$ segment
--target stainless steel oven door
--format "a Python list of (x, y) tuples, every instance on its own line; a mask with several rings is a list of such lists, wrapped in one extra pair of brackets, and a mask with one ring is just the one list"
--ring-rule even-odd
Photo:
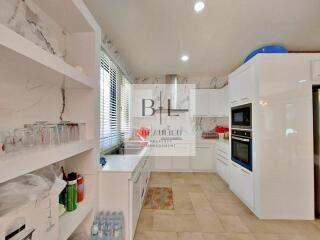
[(244, 167), (249, 170), (252, 171), (252, 142), (251, 138), (248, 138), (237, 136), (232, 135), (231, 140), (231, 144), (232, 146), (231, 151), (231, 155), (232, 161), (233, 161)]

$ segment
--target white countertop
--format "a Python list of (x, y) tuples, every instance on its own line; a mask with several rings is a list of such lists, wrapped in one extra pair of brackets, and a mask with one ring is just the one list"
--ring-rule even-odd
[[(130, 173), (134, 172), (136, 168), (140, 162), (143, 156), (147, 155), (148, 148), (146, 147), (137, 155), (131, 155), (127, 154), (121, 155), (105, 155), (107, 162), (107, 164), (99, 171), (104, 172), (125, 172)], [(216, 144), (218, 143), (229, 144), (229, 140), (211, 139), (197, 138), (194, 143), (197, 144)]]
[(107, 164), (99, 171), (106, 172), (126, 172), (130, 173), (134, 172), (134, 171), (140, 162), (142, 158), (146, 153), (147, 151), (147, 147), (146, 147), (137, 155), (131, 155), (127, 154), (121, 155), (105, 155), (107, 162)]
[(211, 143), (215, 144), (218, 143), (229, 144), (229, 140), (221, 139), (222, 140), (218, 139), (211, 139), (197, 138), (195, 141), (196, 145), (197, 143), (199, 144), (206, 143), (204, 144)]

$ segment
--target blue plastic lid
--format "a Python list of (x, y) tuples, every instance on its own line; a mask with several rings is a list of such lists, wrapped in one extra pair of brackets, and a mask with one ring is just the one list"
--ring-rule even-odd
[(288, 53), (288, 49), (280, 45), (269, 45), (257, 49), (253, 51), (245, 58), (244, 63), (245, 63), (255, 56), (256, 55), (260, 53)]

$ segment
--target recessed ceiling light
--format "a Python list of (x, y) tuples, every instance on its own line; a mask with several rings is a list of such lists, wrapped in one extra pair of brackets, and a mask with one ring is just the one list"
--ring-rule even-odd
[(181, 58), (182, 61), (185, 62), (189, 60), (189, 56), (187, 55), (183, 55)]
[(303, 83), (307, 81), (308, 80), (302, 79), (304, 80), (299, 80), (298, 83)]
[(203, 1), (197, 1), (194, 5), (194, 9), (196, 12), (200, 12), (204, 9), (205, 5)]

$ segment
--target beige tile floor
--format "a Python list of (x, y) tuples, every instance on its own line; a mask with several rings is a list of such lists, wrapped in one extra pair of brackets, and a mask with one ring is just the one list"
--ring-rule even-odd
[(174, 200), (174, 210), (156, 210), (142, 209), (139, 220), (135, 236), (135, 240), (320, 240), (320, 221), (298, 221), (258, 220), (244, 204), (230, 191), (225, 183), (216, 174), (210, 173), (152, 173), (150, 182), (150, 186), (167, 187), (172, 187)]

